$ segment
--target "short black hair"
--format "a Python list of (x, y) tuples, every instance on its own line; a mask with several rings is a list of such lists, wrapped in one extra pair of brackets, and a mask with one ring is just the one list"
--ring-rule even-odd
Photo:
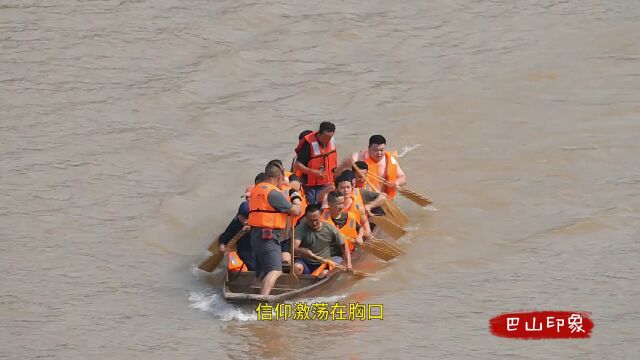
[(373, 144), (380, 145), (385, 144), (386, 146), (386, 139), (381, 135), (372, 135), (369, 140), (369, 146), (370, 148)]
[(306, 216), (309, 214), (316, 212), (321, 210), (320, 206), (317, 204), (310, 204), (306, 207), (305, 216)]
[(319, 133), (328, 132), (335, 132), (335, 124), (334, 124), (331, 122), (326, 122), (326, 121), (321, 123), (319, 129)]
[(266, 174), (264, 172), (260, 172), (255, 178), (254, 181), (255, 185), (259, 184), (260, 183), (265, 181), (266, 179)]
[(291, 174), (288, 179), (289, 179), (290, 182), (294, 181), (301, 182), (301, 181), (300, 177), (294, 174)]
[(309, 130), (306, 130), (302, 131), (299, 135), (298, 139), (301, 140), (306, 136), (309, 134), (310, 134), (314, 131)]
[(356, 178), (355, 172), (351, 170), (344, 170), (340, 175), (339, 177), (345, 178), (345, 179), (350, 181)]
[(265, 168), (264, 172), (267, 178), (277, 178), (282, 175), (283, 175), (283, 168), (277, 164), (276, 163), (272, 163), (270, 162)]
[(267, 165), (276, 164), (280, 166), (281, 168), (283, 165), (282, 161), (278, 159), (275, 159), (270, 161), (269, 162)]
[(355, 164), (358, 169), (364, 170), (368, 170), (368, 166), (366, 162), (364, 161), (356, 161)]
[(337, 200), (339, 197), (343, 197), (343, 194), (337, 191), (333, 191), (327, 194), (327, 201), (329, 204), (333, 204), (337, 202)]
[(344, 182), (349, 182), (351, 185), (353, 177), (349, 176), (348, 174), (344, 174), (344, 171), (343, 174), (342, 174), (336, 178), (335, 179), (335, 187), (338, 188), (339, 183)]

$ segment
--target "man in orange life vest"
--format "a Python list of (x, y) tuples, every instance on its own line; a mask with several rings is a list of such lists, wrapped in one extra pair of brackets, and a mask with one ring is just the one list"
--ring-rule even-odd
[(354, 174), (350, 171), (345, 171), (335, 179), (335, 186), (338, 192), (340, 192), (344, 197), (344, 212), (351, 212), (356, 220), (364, 229), (364, 237), (368, 239), (371, 235), (371, 229), (366, 212), (364, 202), (362, 198), (360, 190), (353, 188), (354, 180)]
[(335, 126), (332, 122), (322, 122), (318, 131), (310, 133), (303, 137), (296, 148), (297, 157), (294, 164), (295, 169), (302, 173), (302, 182), (307, 198), (308, 204), (314, 204), (318, 203), (317, 196), (318, 192), (334, 181), (334, 172), (337, 167), (337, 154), (334, 140)]
[(327, 195), (328, 208), (323, 209), (322, 216), (322, 220), (335, 226), (339, 230), (345, 241), (350, 252), (354, 251), (356, 242), (357, 243), (362, 245), (364, 232), (362, 226), (357, 222), (352, 212), (343, 212), (345, 199), (343, 195), (340, 192), (334, 191)]
[(381, 206), (387, 198), (386, 194), (372, 191), (368, 187), (366, 183), (366, 177), (368, 173), (368, 165), (363, 161), (357, 161), (353, 164), (359, 169), (359, 173), (354, 173), (355, 177), (353, 181), (354, 189), (355, 192), (359, 192), (365, 205), (365, 210), (367, 214), (384, 215), (384, 211), (382, 210)]
[(292, 203), (286, 198), (278, 187), (284, 180), (284, 169), (276, 164), (268, 164), (265, 169), (266, 180), (258, 184), (252, 190), (249, 200), (249, 206), (250, 210), (248, 223), (251, 227), (251, 243), (256, 260), (256, 275), (263, 280), (260, 294), (268, 295), (282, 272), (281, 237), (281, 232), (286, 228), (288, 216), (297, 216), (300, 212), (300, 197), (294, 192), (291, 196)]
[(319, 276), (323, 274), (324, 266), (325, 266), (323, 261), (312, 258), (311, 255), (315, 255), (326, 259), (330, 259), (334, 262), (339, 264), (344, 262), (348, 271), (352, 270), (350, 253), (344, 240), (338, 229), (330, 223), (322, 221), (320, 209), (318, 205), (312, 204), (307, 207), (305, 218), (295, 229), (295, 254), (302, 257), (295, 260), (294, 269), (297, 274), (311, 274)]
[[(388, 199), (393, 199), (397, 192), (397, 188), (406, 184), (406, 177), (399, 165), (397, 160), (390, 152), (386, 150), (386, 139), (381, 135), (374, 135), (370, 137), (368, 150), (352, 154), (352, 161), (364, 161), (368, 166), (368, 181), (379, 190), (387, 194)], [(389, 185), (384, 184), (373, 175), (376, 174), (380, 177), (386, 179)], [(369, 189), (374, 191), (377, 189)]]
[[(249, 206), (247, 201), (244, 201), (239, 207), (237, 214), (229, 224), (223, 233), (218, 237), (219, 249), (223, 254), (226, 250), (226, 246), (231, 239), (246, 226), (249, 214)], [(249, 271), (254, 271), (256, 267), (254, 254), (251, 245), (251, 238), (250, 233), (246, 233), (242, 238), (240, 238), (237, 244), (236, 251), (241, 260)]]

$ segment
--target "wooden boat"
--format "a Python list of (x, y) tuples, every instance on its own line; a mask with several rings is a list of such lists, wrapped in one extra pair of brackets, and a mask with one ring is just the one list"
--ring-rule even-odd
[[(334, 268), (327, 273), (325, 277), (317, 277), (309, 275), (298, 275), (299, 287), (290, 287), (288, 283), (288, 271), (283, 269), (284, 273), (277, 281), (272, 290), (270, 295), (260, 295), (261, 281), (256, 278), (255, 272), (251, 271), (245, 272), (232, 272), (227, 270), (226, 278), (223, 287), (223, 296), (228, 302), (241, 303), (258, 303), (262, 302), (271, 303), (276, 303), (304, 296), (308, 296), (320, 293), (345, 273), (344, 271)], [(361, 260), (365, 254), (362, 250), (356, 249), (352, 254), (352, 264), (354, 265)]]

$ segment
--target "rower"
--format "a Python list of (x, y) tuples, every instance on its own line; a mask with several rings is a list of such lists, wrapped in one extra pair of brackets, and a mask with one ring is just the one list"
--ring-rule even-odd
[(282, 259), (280, 243), (281, 231), (286, 228), (288, 214), (297, 217), (300, 213), (300, 199), (295, 199), (292, 205), (277, 187), (284, 181), (284, 173), (281, 167), (275, 164), (266, 165), (265, 171), (266, 179), (255, 186), (250, 195), (249, 204), (250, 211), (248, 221), (251, 228), (251, 243), (256, 260), (256, 276), (263, 280), (260, 294), (265, 295), (269, 294), (279, 276), (282, 274)]
[(328, 208), (323, 209), (322, 216), (322, 220), (335, 226), (341, 233), (345, 241), (350, 252), (353, 252), (355, 248), (355, 243), (362, 244), (364, 231), (361, 225), (356, 220), (351, 212), (343, 212), (344, 206), (344, 197), (340, 192), (334, 191), (327, 195)]
[[(249, 206), (247, 201), (243, 201), (239, 207), (236, 215), (231, 221), (223, 233), (218, 238), (219, 249), (221, 253), (225, 252), (228, 243), (240, 230), (249, 229), (247, 224), (249, 213)], [(249, 271), (254, 271), (256, 267), (254, 254), (251, 245), (251, 237), (249, 232), (248, 232), (238, 240), (237, 246), (235, 251), (239, 257), (239, 260), (233, 265), (231, 260), (229, 263), (231, 270), (245, 269)], [(231, 251), (227, 256), (231, 259), (234, 255)]]
[[(364, 203), (359, 190), (354, 193), (353, 186), (355, 175), (350, 171), (345, 171), (336, 179), (335, 184), (336, 189), (344, 196), (344, 212), (351, 212), (356, 220), (364, 229), (364, 237), (368, 239), (371, 235), (371, 229), (365, 209)], [(327, 203), (325, 207), (329, 207)]]
[(294, 163), (294, 168), (302, 173), (302, 182), (307, 198), (309, 204), (318, 204), (317, 195), (321, 190), (334, 181), (334, 172), (337, 166), (337, 155), (334, 138), (335, 126), (332, 122), (322, 122), (318, 131), (307, 134), (300, 141), (296, 149), (297, 157)]
[(330, 223), (322, 221), (320, 207), (314, 204), (310, 204), (306, 210), (305, 219), (295, 228), (295, 254), (302, 257), (295, 260), (294, 270), (296, 274), (311, 274), (315, 276), (324, 276), (327, 271), (325, 262), (312, 258), (313, 254), (324, 258), (329, 259), (338, 264), (345, 263), (348, 271), (352, 271), (351, 258), (347, 245), (338, 229)]
[(355, 174), (354, 185), (354, 193), (359, 193), (364, 204), (368, 216), (371, 212), (377, 215), (385, 215), (380, 205), (381, 206), (387, 198), (387, 194), (373, 191), (369, 189), (366, 183), (366, 178), (368, 171), (368, 165), (363, 161), (358, 161), (353, 164), (360, 170)]
[[(386, 139), (381, 135), (372, 135), (369, 140), (369, 146), (367, 150), (352, 154), (352, 161), (365, 161), (368, 166), (368, 181), (374, 188), (386, 193), (389, 199), (393, 199), (397, 192), (397, 188), (406, 184), (406, 176), (400, 167), (396, 158), (390, 152), (386, 150)], [(380, 181), (375, 175), (385, 179), (388, 183), (387, 185)]]
[(264, 181), (265, 181), (266, 177), (264, 173), (262, 172), (255, 177), (254, 182), (254, 186), (249, 186), (245, 188), (245, 191), (243, 196), (240, 197), (244, 197), (246, 201), (248, 201), (250, 196), (251, 192), (255, 185)]

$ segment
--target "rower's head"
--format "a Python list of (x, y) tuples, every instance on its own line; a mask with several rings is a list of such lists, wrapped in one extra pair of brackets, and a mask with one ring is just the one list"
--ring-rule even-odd
[(333, 191), (327, 194), (327, 201), (329, 206), (329, 210), (332, 217), (335, 218), (343, 211), (344, 207), (344, 198), (343, 194), (337, 191)]
[(238, 209), (237, 216), (238, 220), (244, 224), (245, 226), (247, 222), (249, 214), (249, 208), (248, 201), (243, 201), (245, 202), (242, 202)]
[(350, 196), (353, 190), (353, 186), (352, 177), (348, 176), (347, 176), (343, 173), (335, 179), (335, 186), (338, 192), (339, 192), (344, 196)]
[(260, 172), (255, 178), (254, 181), (254, 185), (256, 185), (260, 183), (265, 181), (266, 179), (266, 174), (264, 172)]
[(320, 125), (319, 130), (316, 136), (321, 143), (326, 144), (331, 140), (334, 135), (335, 131), (335, 124), (334, 124), (330, 122), (322, 122)]
[(384, 153), (386, 149), (386, 139), (381, 135), (374, 135), (370, 137), (368, 150), (369, 156), (372, 159), (376, 162), (379, 162), (384, 157)]
[(272, 165), (276, 165), (282, 170), (283, 174), (283, 176), (278, 186), (282, 185), (283, 184), (288, 184), (288, 179), (284, 174), (285, 171), (284, 168), (282, 161), (278, 159), (275, 159), (268, 162), (267, 166)]
[(308, 225), (313, 231), (317, 231), (321, 230), (322, 226), (321, 213), (320, 208), (317, 204), (312, 204), (306, 207), (305, 217)]
[(284, 171), (283, 167), (277, 164), (270, 162), (265, 168), (264, 172), (266, 177), (265, 181), (270, 183), (278, 187), (283, 181), (284, 177)]
[(360, 171), (356, 173), (356, 187), (364, 187), (364, 186), (366, 182), (366, 178), (368, 171), (368, 166), (366, 162), (364, 161), (358, 161), (354, 163), (356, 166)]
[(289, 176), (289, 183), (288, 185), (296, 191), (300, 191), (301, 185), (301, 181), (299, 177), (297, 175), (293, 174)]

